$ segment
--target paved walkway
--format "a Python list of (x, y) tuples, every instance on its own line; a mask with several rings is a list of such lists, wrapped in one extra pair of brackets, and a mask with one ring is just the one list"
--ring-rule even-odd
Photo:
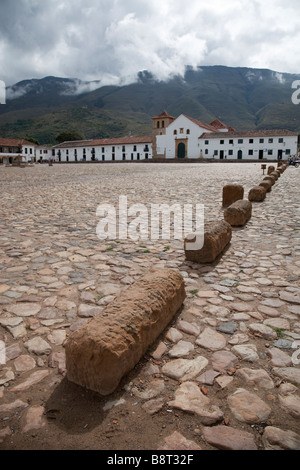
[[(300, 216), (299, 211), (300, 169), (288, 168), (275, 184), (264, 202), (253, 204), (252, 218), (243, 229), (234, 230), (230, 246), (218, 262), (212, 265), (198, 265), (186, 262), (181, 241), (124, 240), (100, 241), (96, 235), (96, 207), (102, 203), (118, 204), (119, 196), (126, 195), (129, 203), (204, 203), (206, 221), (222, 217), (222, 187), (229, 182), (244, 185), (246, 199), (250, 188), (263, 179), (260, 163), (176, 164), (142, 164), (37, 165), (33, 168), (0, 168), (1, 194), (0, 243), (0, 345), (5, 345), (5, 358), (0, 365), (0, 448), (5, 449), (230, 449), (262, 449), (277, 448), (300, 449), (300, 286)], [(111, 397), (100, 397), (69, 383), (65, 377), (64, 342), (73, 331), (102, 309), (121, 291), (153, 267), (169, 267), (179, 269), (185, 279), (187, 296), (183, 310)]]

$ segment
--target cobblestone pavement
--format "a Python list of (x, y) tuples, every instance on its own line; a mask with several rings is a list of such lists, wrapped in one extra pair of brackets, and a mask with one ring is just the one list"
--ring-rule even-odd
[[(37, 165), (32, 168), (0, 168), (1, 191), (0, 248), (0, 344), (5, 347), (0, 368), (0, 449), (203, 449), (300, 449), (300, 287), (300, 223), (299, 219), (300, 169), (287, 168), (262, 203), (253, 203), (253, 216), (244, 228), (234, 230), (230, 246), (218, 261), (210, 265), (199, 265), (185, 261), (182, 241), (121, 240), (101, 241), (96, 237), (96, 206), (105, 202), (117, 206), (119, 195), (127, 195), (129, 203), (204, 203), (206, 221), (222, 218), (222, 187), (230, 182), (244, 185), (246, 199), (250, 188), (263, 179), (260, 163), (151, 164), (123, 164)], [(131, 373), (122, 382), (114, 394), (105, 398), (69, 382), (66, 377), (64, 343), (72, 332), (112, 301), (116, 295), (153, 267), (178, 268), (184, 277), (187, 295), (183, 309)]]

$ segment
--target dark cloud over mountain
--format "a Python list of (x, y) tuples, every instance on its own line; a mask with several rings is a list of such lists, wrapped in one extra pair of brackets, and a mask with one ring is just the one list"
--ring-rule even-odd
[(82, 80), (99, 80), (103, 84), (125, 84), (134, 81), (139, 71), (148, 70), (161, 80), (176, 74), (184, 74), (185, 66), (210, 65), (215, 64), (267, 68), (281, 72), (296, 73), (300, 71), (300, 58), (297, 50), (300, 39), (299, 19), (300, 15), (300, 5), (298, 0), (212, 0), (208, 1), (156, 0), (47, 0), (0, 0), (1, 29), (0, 34), (0, 78), (10, 85), (26, 78), (39, 78), (49, 75), (78, 78)]

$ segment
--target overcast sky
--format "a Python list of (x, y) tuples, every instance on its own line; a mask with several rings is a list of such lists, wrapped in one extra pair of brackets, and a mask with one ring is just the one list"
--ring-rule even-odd
[(23, 79), (40, 78), (50, 75), (87, 80), (101, 80), (102, 84), (131, 82), (139, 70), (150, 70), (158, 79), (164, 79), (175, 73), (183, 73), (185, 65), (197, 66), (208, 65), (244, 66), (258, 68), (267, 68), (280, 72), (300, 73), (300, 0), (13, 0), (0, 0), (0, 79), (11, 85)]

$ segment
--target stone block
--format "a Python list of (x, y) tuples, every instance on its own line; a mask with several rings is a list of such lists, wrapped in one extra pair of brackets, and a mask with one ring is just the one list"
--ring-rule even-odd
[(224, 210), (224, 220), (232, 226), (242, 226), (246, 224), (251, 217), (252, 213), (252, 203), (247, 200), (239, 200), (234, 203)]
[(118, 386), (121, 380), (139, 361), (144, 354), (170, 322), (181, 307), (186, 296), (183, 278), (179, 271), (168, 269), (161, 269), (152, 272), (142, 277), (120, 294), (98, 314), (70, 335), (65, 346), (67, 375), (68, 380), (102, 395), (107, 395), (113, 392)]
[(251, 202), (261, 202), (265, 199), (266, 195), (266, 189), (261, 186), (255, 186), (251, 188), (248, 194), (248, 200)]
[(275, 171), (275, 167), (273, 166), (268, 166), (267, 174), (269, 175), (273, 172)]
[(223, 187), (222, 197), (223, 203), (222, 202), (223, 207), (225, 207), (229, 206), (233, 203), (238, 200), (243, 199), (244, 195), (244, 190), (243, 186), (236, 184), (229, 184)]
[(270, 180), (266, 180), (262, 181), (260, 184), (259, 182), (259, 186), (261, 186), (266, 189), (266, 192), (270, 192), (272, 188), (272, 184), (271, 184)]
[(269, 181), (272, 185), (273, 186), (275, 184), (276, 180), (273, 176), (269, 175), (267, 176), (262, 180), (265, 181)]
[(270, 176), (274, 177), (276, 181), (277, 181), (279, 177), (279, 173), (277, 171), (273, 171), (270, 175)]
[(202, 248), (197, 249), (193, 249), (192, 244), (196, 241), (197, 234), (193, 233), (187, 236), (184, 241), (184, 247), (186, 260), (201, 263), (212, 263), (224, 250), (226, 246), (230, 243), (232, 235), (232, 229), (230, 224), (223, 220), (218, 221), (209, 222), (204, 225), (204, 242)]

